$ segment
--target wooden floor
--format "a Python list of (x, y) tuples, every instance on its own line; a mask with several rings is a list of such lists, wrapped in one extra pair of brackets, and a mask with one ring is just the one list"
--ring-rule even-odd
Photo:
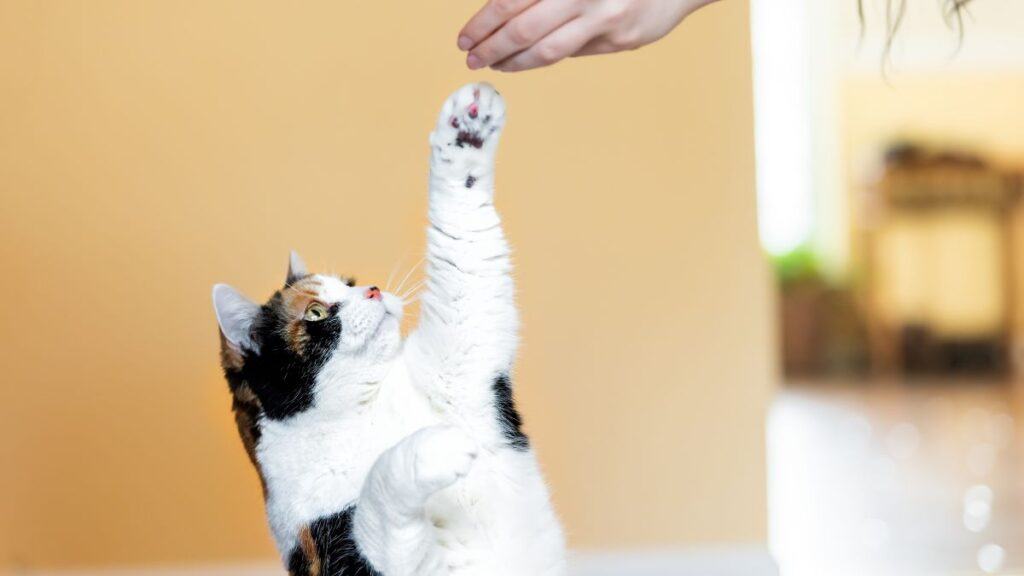
[(784, 576), (889, 576), (995, 574), (1024, 574), (1024, 386), (973, 381), (941, 383), (801, 383), (786, 387), (772, 409), (769, 427), (769, 477), (771, 546)]

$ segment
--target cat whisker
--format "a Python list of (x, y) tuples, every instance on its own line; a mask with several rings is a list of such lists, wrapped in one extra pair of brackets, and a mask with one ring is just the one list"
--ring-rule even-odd
[(416, 284), (399, 297), (403, 300), (409, 297), (416, 293), (419, 289), (423, 287), (427, 280), (422, 280)]
[(412, 275), (422, 264), (424, 262), (425, 256), (421, 257), (405, 275), (402, 279), (399, 284), (394, 290), (394, 292), (400, 292), (405, 284)]
[(385, 291), (391, 292), (391, 285), (395, 275), (400, 266), (405, 259), (407, 254), (401, 257), (395, 262), (390, 271), (385, 284)]
[(417, 300), (421, 297), (421, 293), (417, 293), (406, 297), (401, 300), (403, 304), (408, 304), (413, 302)]

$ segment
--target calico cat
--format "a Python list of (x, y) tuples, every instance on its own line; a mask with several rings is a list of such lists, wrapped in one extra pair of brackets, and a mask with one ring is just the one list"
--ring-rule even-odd
[(514, 406), (509, 376), (517, 346), (518, 320), (508, 247), (493, 200), (494, 155), (506, 115), (503, 100), (489, 84), (463, 86), (446, 101), (429, 142), (432, 146), (426, 279), (418, 327), (402, 342), (399, 326), (403, 304), (397, 296), (339, 277), (311, 273), (293, 252), (285, 286), (260, 307), (226, 284), (214, 286), (213, 301), (221, 332), (221, 355), (240, 435), (262, 481), (270, 526), (289, 573), (294, 576), (562, 575), (565, 570), (564, 538), (537, 463)]

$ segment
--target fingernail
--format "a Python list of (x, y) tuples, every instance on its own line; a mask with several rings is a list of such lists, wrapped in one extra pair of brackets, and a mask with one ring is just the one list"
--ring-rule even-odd
[(469, 50), (473, 45), (473, 40), (466, 36), (460, 36), (457, 42), (458, 48), (463, 51)]
[(480, 58), (474, 54), (469, 54), (467, 58), (467, 66), (472, 70), (476, 70), (482, 66), (482, 62)]

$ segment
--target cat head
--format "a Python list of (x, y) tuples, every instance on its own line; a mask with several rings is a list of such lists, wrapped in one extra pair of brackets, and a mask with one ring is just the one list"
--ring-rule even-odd
[(374, 286), (357, 286), (353, 279), (321, 274), (311, 274), (297, 254), (293, 251), (285, 284), (263, 306), (253, 302), (231, 286), (219, 284), (213, 288), (213, 303), (220, 329), (222, 363), (237, 404), (241, 396), (257, 404), (267, 418), (283, 419), (314, 407), (324, 373), (336, 380), (347, 376), (372, 378), (375, 367), (386, 366), (400, 350), (401, 299)]

